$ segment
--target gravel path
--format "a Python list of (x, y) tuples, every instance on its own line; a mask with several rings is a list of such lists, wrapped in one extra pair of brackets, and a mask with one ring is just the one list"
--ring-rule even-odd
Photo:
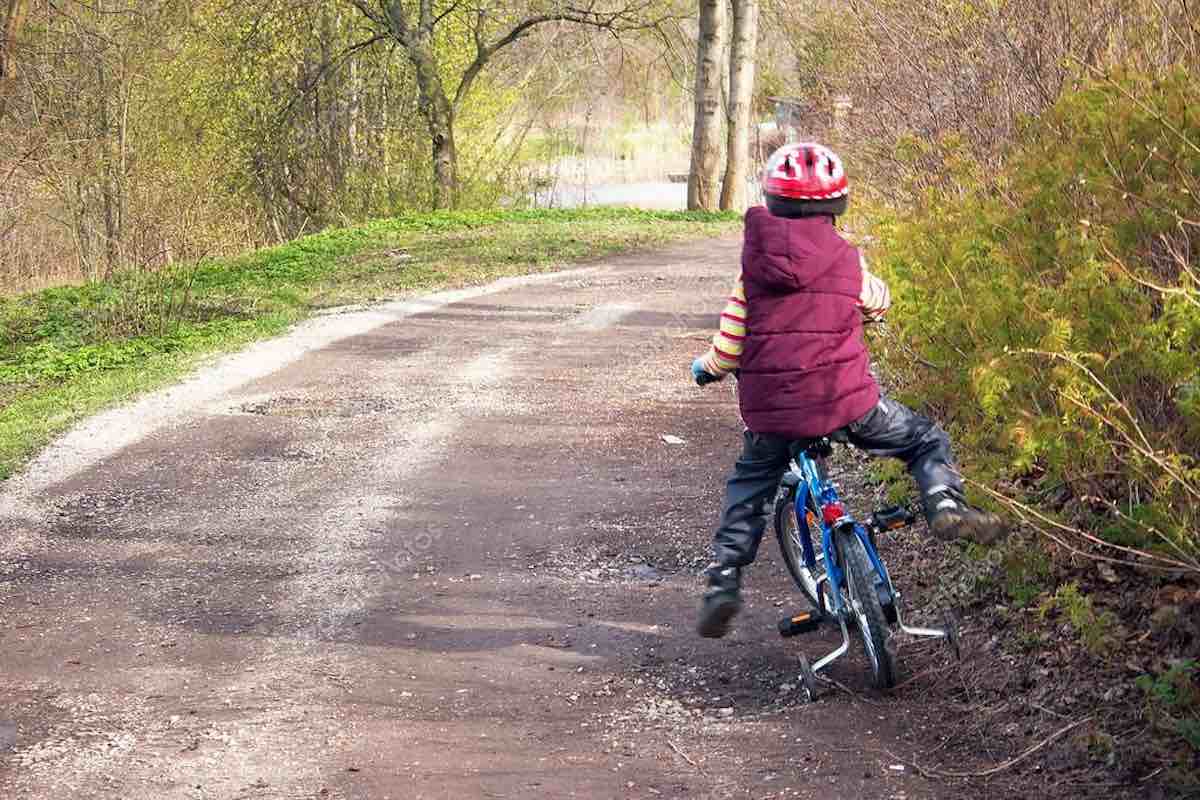
[(899, 700), (871, 695), (861, 659), (845, 661), (833, 673), (846, 687), (809, 706), (797, 699), (794, 653), (832, 647), (832, 640), (779, 641), (773, 623), (797, 603), (771, 544), (750, 576), (750, 606), (727, 641), (700, 641), (691, 630), (721, 482), (741, 435), (730, 385), (696, 390), (686, 374), (736, 269), (739, 243), (730, 239), (621, 258), (573, 271), (326, 316), (205, 369), (180, 386), (93, 419), (50, 448), (0, 494), (0, 798), (349, 798), (952, 797), (960, 792), (923, 780), (893, 758), (930, 746), (937, 717), (915, 691)]

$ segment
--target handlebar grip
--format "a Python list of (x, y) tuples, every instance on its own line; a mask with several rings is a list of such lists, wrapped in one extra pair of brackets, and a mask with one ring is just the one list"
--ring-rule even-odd
[(718, 377), (706, 372), (702, 372), (694, 378), (698, 386), (704, 386), (710, 383), (718, 381)]

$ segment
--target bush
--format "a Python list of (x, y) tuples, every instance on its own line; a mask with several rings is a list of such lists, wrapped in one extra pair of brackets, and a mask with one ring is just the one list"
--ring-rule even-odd
[(1071, 499), (1075, 517), (1110, 538), (1192, 566), (1199, 564), (1200, 454), (1200, 107), (1192, 101), (1200, 90), (1200, 78), (1180, 69), (1161, 77), (1127, 74), (1079, 83), (1027, 129), (999, 172), (984, 171), (966, 157), (955, 164), (952, 178), (927, 191), (916, 208), (882, 214), (877, 229), (882, 272), (891, 280), (901, 338), (916, 351), (897, 368), (902, 386), (951, 425), (972, 469), (992, 479), (1013, 478), (1024, 490)]
[(1152, 721), (1159, 727), (1176, 734), (1195, 751), (1200, 751), (1200, 667), (1195, 660), (1182, 660), (1174, 663), (1164, 672), (1158, 675), (1145, 674), (1138, 677), (1135, 684), (1144, 693), (1148, 713)]

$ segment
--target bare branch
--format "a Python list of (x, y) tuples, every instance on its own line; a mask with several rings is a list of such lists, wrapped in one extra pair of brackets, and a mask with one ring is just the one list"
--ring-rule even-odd
[(332, 58), (319, 64), (314, 75), (287, 102), (280, 110), (279, 118), (286, 118), (291, 111), (300, 100), (308, 96), (324, 79), (332, 69), (344, 63), (357, 53), (370, 47), (382, 41), (391, 39), (393, 34), (389, 31), (378, 33), (364, 40), (349, 46)]
[(387, 27), (387, 19), (383, 14), (375, 12), (365, 0), (349, 0), (365, 17), (374, 23), (380, 26)]
[[(431, 27), (436, 28), (446, 18), (460, 9), (463, 5), (462, 0), (456, 0), (443, 11), (435, 17)], [(475, 32), (478, 33), (478, 27)], [(482, 16), (482, 11), (479, 12)]]
[(480, 9), (474, 33), (476, 40), (476, 57), (464, 72), (452, 103), (456, 111), (470, 91), (473, 84), (485, 66), (497, 52), (527, 36), (534, 28), (549, 22), (567, 22), (599, 29), (615, 34), (656, 28), (671, 17), (665, 16), (643, 21), (641, 14), (653, 6), (652, 0), (644, 0), (615, 10), (603, 12), (588, 8), (565, 7), (560, 11), (532, 16), (520, 21), (505, 34), (491, 44), (484, 44), (483, 26), (487, 18), (486, 9)]

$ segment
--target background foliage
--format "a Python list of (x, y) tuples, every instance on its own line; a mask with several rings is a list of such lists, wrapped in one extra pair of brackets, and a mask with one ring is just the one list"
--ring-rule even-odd
[[(85, 0), (67, 5), (41, 0), (17, 0), (28, 14), (11, 44), (12, 72), (0, 81), (0, 292), (104, 276), (129, 267), (148, 269), (283, 241), (325, 228), (429, 207), (434, 196), (428, 123), (421, 115), (412, 64), (346, 0), (261, 0), (235, 5), (219, 0)], [(648, 101), (672, 82), (649, 64), (668, 58), (676, 69), (675, 48), (647, 47), (654, 34), (620, 40), (567, 25), (548, 27), (496, 55), (479, 78), (456, 120), (463, 208), (481, 208), (523, 196), (529, 169), (547, 161), (522, 146), (532, 129), (552, 130), (558, 114), (578, 115), (582, 101), (619, 73), (627, 108), (663, 109)], [(473, 30), (447, 6), (433, 46), (446, 81), (454, 81), (475, 56)]]
[(876, 203), (874, 252), (893, 284), (900, 337), (912, 350), (892, 353), (906, 391), (953, 425), (981, 480), (1007, 478), (1113, 544), (1136, 547), (1193, 568), (1200, 562), (1200, 464), (1200, 200), (1200, 111), (1194, 102), (1200, 83), (1187, 61), (1195, 51), (1176, 50), (1182, 64), (1147, 68), (1064, 61), (1054, 100), (1035, 117), (1018, 113), (1012, 133), (984, 143), (952, 125), (933, 138), (903, 133), (895, 139), (887, 165), (921, 178), (901, 183), (905, 204)]

